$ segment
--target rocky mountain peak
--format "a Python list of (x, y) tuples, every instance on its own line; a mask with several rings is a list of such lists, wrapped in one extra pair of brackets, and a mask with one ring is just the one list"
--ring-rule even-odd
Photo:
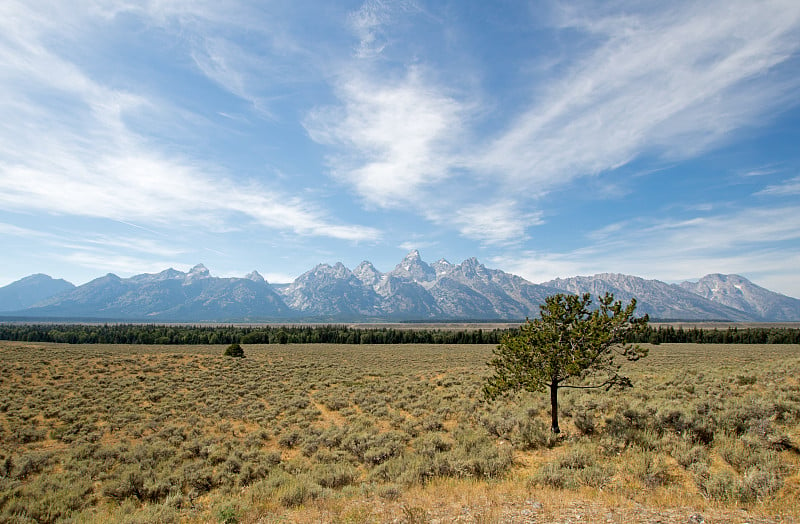
[(157, 274), (162, 279), (166, 280), (167, 279), (174, 279), (186, 276), (181, 272), (172, 268), (169, 268)]
[(338, 262), (332, 266), (326, 263), (319, 264), (309, 271), (300, 276), (295, 282), (313, 283), (318, 282), (327, 282), (340, 279), (346, 279), (352, 276), (352, 272), (340, 262)]
[(483, 279), (488, 276), (486, 267), (478, 261), (478, 259), (474, 257), (470, 257), (457, 266), (456, 269), (466, 277), (469, 278), (474, 278), (480, 275)]
[(363, 284), (370, 287), (375, 286), (380, 282), (382, 275), (373, 265), (370, 261), (362, 261), (352, 272)]
[(455, 266), (444, 258), (443, 258), (430, 265), (435, 271), (437, 278), (439, 278), (449, 273)]
[(258, 272), (258, 271), (254, 270), (253, 271), (247, 274), (244, 278), (258, 283), (266, 283), (266, 281), (262, 275)]
[(188, 272), (187, 277), (192, 278), (208, 278), (211, 276), (209, 270), (201, 263), (196, 265)]
[(404, 259), (389, 274), (396, 277), (405, 278), (415, 282), (429, 282), (436, 279), (436, 272), (432, 267), (422, 260), (418, 250), (414, 249), (408, 253)]
[(609, 292), (622, 301), (637, 300), (637, 314), (647, 313), (657, 319), (755, 321), (783, 322), (800, 320), (800, 300), (767, 290), (738, 275), (710, 274), (696, 281), (671, 284), (618, 273), (608, 273), (554, 280), (543, 284), (534, 284), (521, 277), (486, 267), (475, 258), (468, 258), (456, 266), (443, 259), (428, 266), (414, 249), (391, 272), (383, 274), (366, 260), (351, 271), (340, 262), (333, 265), (320, 264), (286, 285), (270, 286), (256, 270), (243, 278), (219, 278), (211, 276), (207, 268), (200, 263), (187, 273), (170, 269), (154, 274), (143, 274), (123, 279), (111, 273), (76, 288), (65, 281), (55, 281), (44, 275), (33, 275), (0, 289), (0, 311), (20, 312), (34, 316), (180, 320), (189, 321), (249, 319), (308, 319), (327, 322), (347, 320), (494, 319), (518, 320), (535, 315), (546, 297), (558, 292), (599, 295)]

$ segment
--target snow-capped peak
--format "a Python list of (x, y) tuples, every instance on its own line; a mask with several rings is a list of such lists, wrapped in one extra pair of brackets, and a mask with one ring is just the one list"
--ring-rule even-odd
[(419, 283), (433, 281), (436, 277), (436, 273), (434, 269), (422, 260), (418, 250), (414, 249), (408, 253), (404, 259), (396, 266), (394, 270), (390, 272), (390, 275), (406, 278)]

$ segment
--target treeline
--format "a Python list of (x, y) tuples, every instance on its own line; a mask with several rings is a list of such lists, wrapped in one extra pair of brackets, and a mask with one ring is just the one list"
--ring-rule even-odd
[(650, 327), (632, 337), (632, 342), (659, 344), (664, 343), (686, 343), (745, 344), (800, 344), (800, 329), (786, 328), (742, 328), (730, 327), (726, 329), (708, 329), (690, 328), (685, 330), (681, 327), (676, 328), (672, 326), (660, 326), (656, 328)]
[[(329, 343), (339, 344), (498, 344), (503, 335), (514, 328), (478, 329), (413, 329), (354, 327), (339, 325), (271, 326), (219, 326), (116, 324), (97, 325), (81, 324), (0, 324), (0, 340), (86, 344), (228, 344), (234, 343), (247, 344)], [(784, 328), (748, 328), (706, 329), (660, 326), (656, 328), (649, 327), (633, 335), (629, 342), (648, 343), (795, 344), (800, 344), (800, 329)]]
[(184, 326), (128, 324), (93, 325), (71, 324), (58, 325), (48, 324), (0, 324), (0, 340), (81, 344), (256, 344), (321, 343), (344, 344), (411, 344), (416, 343), (439, 344), (497, 344), (508, 329), (476, 330), (368, 328), (354, 328), (342, 325), (289, 326)]

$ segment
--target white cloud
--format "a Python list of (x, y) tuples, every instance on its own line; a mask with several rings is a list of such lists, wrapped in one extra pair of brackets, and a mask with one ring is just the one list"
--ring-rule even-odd
[(289, 230), (302, 235), (325, 236), (347, 240), (375, 240), (380, 234), (376, 229), (364, 226), (330, 224), (321, 214), (297, 198), (290, 198), (255, 187), (244, 187), (224, 177), (212, 178), (201, 168), (157, 156), (147, 151), (109, 152), (106, 158), (88, 160), (68, 154), (60, 156), (55, 152), (47, 155), (50, 166), (22, 167), (0, 164), (4, 174), (0, 182), (0, 201), (9, 209), (25, 210), (36, 209), (50, 213), (97, 217), (118, 220), (134, 220), (164, 225), (195, 225), (222, 232), (230, 227), (232, 214), (243, 215), (270, 229)]
[(781, 170), (775, 167), (769, 165), (758, 168), (752, 169), (742, 173), (741, 176), (746, 177), (755, 177), (764, 176), (772, 174), (779, 173)]
[(428, 80), (421, 68), (411, 66), (403, 77), (390, 82), (356, 72), (344, 77), (337, 90), (344, 106), (340, 108), (327, 108), (313, 111), (306, 120), (305, 125), (312, 139), (320, 143), (338, 146), (344, 153), (330, 158), (333, 175), (353, 187), (367, 203), (389, 208), (404, 207), (419, 201), (420, 191), (442, 182), (449, 177), (456, 162), (455, 151), (466, 110), (465, 105)]
[(800, 176), (797, 176), (782, 183), (768, 186), (755, 194), (759, 195), (800, 195)]
[(43, 237), (48, 236), (47, 234), (33, 229), (20, 227), (12, 224), (4, 223), (0, 223), (0, 235), (28, 238), (35, 237)]
[(193, 52), (192, 56), (198, 68), (210, 79), (226, 90), (237, 96), (250, 102), (257, 107), (262, 106), (257, 96), (252, 93), (244, 69), (248, 67), (241, 63), (243, 58), (248, 56), (247, 52), (229, 41), (218, 38), (206, 38), (204, 47)]
[[(654, 5), (646, 7), (592, 4), (565, 10), (558, 29), (581, 32), (597, 45), (567, 59), (553, 75), (531, 84), (528, 107), (511, 107), (497, 102), (497, 111), (490, 112), (494, 123), (506, 121), (479, 142), (472, 134), (481, 115), (476, 95), (457, 90), (422, 73), (434, 67), (416, 55), (402, 78), (380, 67), (380, 60), (344, 65), (336, 86), (341, 105), (314, 111), (306, 120), (305, 125), (313, 140), (337, 147), (330, 157), (332, 174), (355, 190), (368, 206), (409, 209), (440, 225), (448, 225), (441, 217), (458, 217), (453, 223), (464, 236), (490, 242), (506, 242), (524, 235), (526, 227), (538, 223), (525, 214), (506, 211), (494, 233), (483, 218), (493, 212), (477, 213), (479, 206), (502, 197), (515, 203), (508, 210), (531, 209), (541, 197), (582, 177), (611, 171), (642, 156), (655, 155), (671, 160), (691, 157), (729, 140), (741, 128), (758, 125), (774, 113), (799, 103), (794, 95), (800, 86), (800, 78), (785, 65), (799, 51), (800, 4), (791, 1), (753, 2), (735, 1)], [(358, 57), (379, 55), (386, 41), (383, 32), (401, 13), (379, 1), (367, 1), (351, 20), (360, 43)], [(474, 188), (467, 197), (461, 187)]]
[(524, 250), (520, 252), (494, 256), (490, 260), (493, 265), (507, 272), (521, 276), (534, 283), (541, 283), (555, 278), (589, 274), (593, 274), (599, 271), (587, 269), (586, 257), (579, 251), (571, 253), (548, 253), (529, 250)]
[(612, 170), (646, 153), (661, 153), (678, 157), (692, 156), (730, 137), (730, 133), (744, 126), (758, 124), (758, 119), (779, 107), (798, 102), (792, 98), (800, 82), (794, 72), (774, 71), (800, 49), (797, 33), (800, 22), (800, 5), (795, 2), (735, 2), (725, 1), (656, 8), (655, 12), (630, 14), (624, 17), (598, 11), (566, 19), (564, 25), (594, 34), (603, 43), (577, 62), (567, 75), (549, 80), (548, 87), (537, 95), (533, 104), (522, 112), (509, 129), (476, 155), (473, 164), (513, 186), (523, 185), (541, 193), (579, 177)]
[(91, 235), (80, 239), (84, 246), (95, 246), (98, 248), (113, 251), (131, 251), (145, 254), (154, 255), (165, 258), (172, 257), (176, 257), (186, 252), (184, 248), (177, 247), (174, 243), (168, 245), (145, 238), (128, 236)]
[(398, 247), (406, 251), (419, 250), (424, 248), (437, 246), (440, 242), (432, 241), (414, 240), (410, 240), (398, 244)]
[(543, 223), (540, 213), (523, 213), (516, 209), (516, 202), (509, 200), (497, 201), (499, 202), (477, 204), (465, 206), (457, 210), (452, 222), (457, 225), (462, 235), (482, 242), (486, 244), (503, 244), (520, 243), (526, 239), (526, 228)]
[(645, 238), (653, 238), (653, 243), (664, 241), (669, 247), (669, 252), (677, 255), (686, 252), (696, 252), (707, 253), (712, 250), (725, 250), (733, 248), (743, 249), (747, 246), (800, 239), (800, 206), (777, 207), (745, 209), (736, 213), (678, 221), (666, 221), (643, 229), (640, 234)]
[(350, 18), (351, 27), (359, 39), (359, 43), (355, 50), (355, 55), (361, 59), (378, 57), (388, 45), (388, 40), (386, 28), (390, 26), (399, 13), (415, 12), (419, 10), (414, 2), (402, 1), (366, 0), (357, 11), (351, 13)]
[[(253, 183), (244, 184), (231, 178), (219, 167), (161, 151), (131, 129), (125, 119), (142, 111), (170, 113), (170, 107), (161, 107), (141, 96), (110, 87), (94, 80), (77, 66), (48, 48), (55, 25), (52, 20), (20, 4), (13, 4), (13, 15), (0, 22), (0, 28), (7, 30), (0, 42), (0, 59), (4, 60), (2, 84), (5, 95), (0, 105), (0, 160), (0, 202), (6, 210), (98, 217), (123, 221), (133, 220), (148, 224), (192, 225), (217, 230), (231, 229), (232, 218), (244, 216), (267, 228), (346, 240), (374, 240), (381, 234), (372, 227), (336, 223), (323, 212), (300, 200)], [(67, 27), (78, 31), (90, 23), (73, 14)]]

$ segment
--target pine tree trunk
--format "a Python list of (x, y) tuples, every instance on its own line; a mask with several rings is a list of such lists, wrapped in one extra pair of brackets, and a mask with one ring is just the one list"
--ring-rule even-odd
[(551, 431), (556, 434), (560, 433), (560, 430), (558, 420), (558, 383), (553, 381), (550, 385), (551, 413)]

